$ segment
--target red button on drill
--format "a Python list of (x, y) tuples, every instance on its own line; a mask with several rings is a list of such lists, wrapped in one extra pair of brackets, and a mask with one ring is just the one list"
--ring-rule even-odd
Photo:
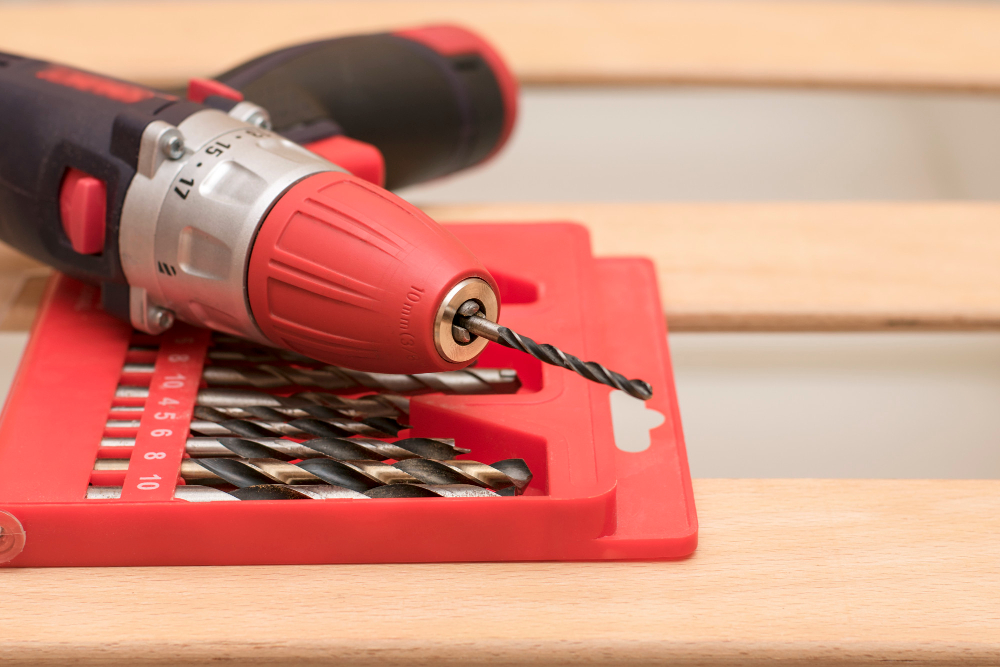
[(82, 254), (93, 254), (100, 253), (104, 246), (106, 225), (106, 184), (99, 179), (77, 169), (70, 168), (64, 177), (60, 190), (60, 211), (63, 228), (76, 252)]

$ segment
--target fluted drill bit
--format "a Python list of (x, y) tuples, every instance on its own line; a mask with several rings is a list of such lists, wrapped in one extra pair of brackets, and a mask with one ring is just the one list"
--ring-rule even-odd
[[(196, 406), (193, 412), (195, 419), (215, 422), (230, 430), (233, 434), (251, 437), (266, 437), (260, 429), (273, 430), (275, 425), (283, 422), (300, 432), (319, 437), (344, 437), (352, 434), (382, 436), (386, 435), (394, 437), (401, 431), (410, 427), (392, 418), (382, 417), (370, 417), (355, 421), (345, 421), (338, 412), (324, 406), (313, 405), (305, 409), (309, 416), (302, 418), (291, 418), (271, 408), (262, 406), (242, 408), (253, 420), (234, 418), (222, 409), (200, 406)], [(219, 435), (215, 432), (201, 432), (202, 435)], [(293, 433), (281, 430), (282, 434), (289, 435)], [(282, 430), (288, 427), (277, 427)]]
[[(519, 495), (530, 482), (533, 476), (522, 459), (509, 459), (489, 465), (467, 460), (433, 461), (426, 459), (410, 459), (391, 464), (368, 460), (341, 461), (328, 458), (307, 459), (294, 464), (272, 458), (191, 458), (181, 460), (179, 474), (184, 480), (204, 484), (229, 484), (240, 487), (274, 484), (303, 485), (325, 483), (363, 493), (380, 486), (393, 484), (438, 485), (469, 484), (489, 489), (502, 495)], [(128, 470), (130, 461), (126, 459), (97, 459), (93, 470), (100, 472)], [(410, 465), (421, 461), (431, 465)]]
[[(315, 419), (294, 419), (290, 421), (255, 421), (225, 418), (220, 421), (197, 419), (190, 422), (189, 428), (192, 434), (209, 437), (218, 436), (233, 436), (251, 438), (276, 438), (287, 436), (299, 438), (320, 437), (328, 437), (339, 438), (357, 435), (369, 437), (397, 436), (398, 431), (388, 433), (388, 429), (376, 428), (364, 423), (347, 421), (339, 422)], [(140, 420), (108, 419), (105, 428), (110, 431), (121, 430), (137, 430), (140, 426)], [(196, 414), (202, 409), (196, 407)]]
[(416, 498), (439, 497), (488, 497), (502, 495), (482, 487), (464, 484), (440, 485), (408, 484), (395, 484), (376, 487), (364, 493), (367, 498)]
[[(374, 402), (355, 401), (350, 407), (332, 408), (304, 400), (260, 394), (259, 401), (269, 405), (243, 405), (239, 407), (210, 407), (203, 404), (200, 395), (194, 411), (195, 418), (220, 424), (234, 434), (262, 438), (261, 431), (275, 430), (268, 425), (296, 422), (291, 426), (278, 428), (285, 435), (304, 432), (310, 435), (329, 436), (342, 436), (352, 432), (383, 437), (387, 435), (394, 436), (410, 426), (408, 414), (401, 415), (394, 407)], [(136, 421), (145, 411), (145, 406), (113, 406), (111, 410), (113, 419)], [(140, 392), (121, 391), (121, 386), (115, 396), (132, 398)], [(108, 425), (119, 428), (130, 428), (123, 420)], [(200, 431), (204, 436), (217, 434), (218, 428), (208, 432)], [(226, 393), (243, 390), (220, 390)], [(218, 404), (218, 400), (206, 401)], [(302, 406), (293, 408), (288, 405)]]
[[(244, 418), (252, 416), (247, 410), (259, 408), (269, 408), (289, 417), (323, 416), (323, 408), (334, 411), (340, 416), (353, 419), (375, 417), (404, 418), (409, 414), (409, 397), (391, 394), (374, 394), (353, 399), (322, 392), (301, 392), (288, 396), (280, 396), (253, 390), (216, 387), (201, 389), (197, 392), (196, 405), (213, 408), (231, 416)], [(115, 399), (144, 400), (149, 396), (149, 387), (123, 385), (116, 388)], [(143, 406), (116, 407), (112, 410), (142, 412)]]
[[(192, 458), (270, 458), (289, 461), (293, 460), (326, 457), (341, 460), (404, 460), (412, 458), (424, 458), (436, 460), (450, 460), (461, 454), (467, 454), (470, 450), (454, 446), (454, 439), (408, 438), (393, 442), (364, 438), (317, 438), (300, 443), (282, 438), (244, 438), (243, 437), (194, 437), (186, 440), (185, 453)], [(128, 454), (135, 445), (135, 438), (102, 438), (101, 447), (104, 452), (117, 452)]]
[(652, 388), (647, 382), (637, 379), (629, 379), (595, 362), (585, 362), (549, 344), (540, 344), (525, 336), (520, 335), (508, 328), (486, 319), (479, 311), (479, 304), (471, 300), (462, 305), (454, 319), (453, 334), (456, 340), (461, 343), (471, 342), (472, 336), (479, 336), (509, 348), (524, 352), (546, 363), (570, 370), (593, 382), (611, 386), (641, 400), (646, 400), (652, 397)]
[[(512, 369), (478, 368), (411, 375), (371, 373), (330, 366), (317, 369), (272, 366), (260, 364), (247, 366), (206, 365), (201, 376), (209, 385), (228, 386), (252, 386), (264, 389), (273, 389), (290, 386), (316, 387), (328, 390), (374, 390), (398, 393), (437, 392), (448, 394), (500, 394), (515, 393), (521, 385), (516, 371)], [(153, 375), (154, 364), (128, 363), (123, 366), (124, 374)]]
[[(205, 502), (251, 500), (294, 499), (317, 499), (322, 500), (342, 498), (368, 500), (369, 496), (347, 489), (323, 484), (321, 485), (303, 485), (292, 487), (281, 485), (264, 485), (239, 489), (229, 492), (213, 487), (198, 485), (181, 485), (176, 487), (174, 494), (176, 499), (192, 502)], [(117, 499), (121, 497), (122, 486), (89, 486), (86, 499)]]
[[(498, 494), (478, 486), (466, 485), (421, 485), (399, 484), (374, 489), (366, 494), (328, 485), (305, 485), (291, 486), (270, 484), (239, 488), (229, 492), (213, 487), (197, 485), (183, 485), (176, 488), (174, 498), (190, 502), (206, 502), (252, 500), (317, 499), (350, 499), (367, 500), (371, 498), (480, 497), (498, 496)], [(87, 491), (87, 500), (120, 499), (122, 492), (122, 486), (90, 486)], [(399, 489), (386, 494), (376, 494), (381, 489)]]

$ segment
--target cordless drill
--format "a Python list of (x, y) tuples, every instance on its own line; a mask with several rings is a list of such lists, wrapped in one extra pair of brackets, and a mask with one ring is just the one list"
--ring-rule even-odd
[(414, 373), (459, 369), (472, 363), (491, 339), (645, 399), (650, 387), (496, 325), (500, 308), (496, 282), (479, 260), (452, 235), (412, 205), (338, 164), (354, 160), (372, 181), (381, 180), (363, 144), (370, 142), (385, 159), (386, 184), (399, 186), (450, 173), (483, 160), (503, 144), (513, 123), (516, 86), (497, 55), (480, 39), (458, 28), (437, 28), (321, 42), (271, 53), (212, 80), (194, 81), (189, 99), (74, 68), (0, 53), (0, 239), (75, 278), (100, 285), (105, 310), (154, 335), (180, 320), (293, 351), (324, 362), (371, 372)]

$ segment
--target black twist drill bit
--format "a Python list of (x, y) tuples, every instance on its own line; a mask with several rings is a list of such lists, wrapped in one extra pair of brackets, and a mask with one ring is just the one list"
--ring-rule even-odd
[[(228, 484), (238, 487), (279, 484), (292, 485), (315, 485), (324, 483), (362, 493), (384, 485), (404, 484), (427, 485), (471, 485), (486, 488), (501, 495), (520, 495), (531, 480), (532, 474), (522, 459), (509, 459), (489, 465), (473, 461), (457, 460), (443, 462), (426, 459), (410, 459), (391, 464), (370, 460), (336, 460), (329, 458), (312, 458), (293, 463), (271, 458), (188, 458), (181, 461), (179, 474), (187, 482), (209, 485)], [(98, 459), (93, 466), (95, 471), (128, 471), (130, 459)]]
[(611, 386), (641, 400), (647, 400), (652, 397), (652, 388), (647, 382), (637, 379), (629, 379), (595, 362), (585, 362), (548, 344), (540, 344), (529, 338), (518, 334), (510, 329), (487, 319), (479, 313), (479, 305), (474, 301), (468, 301), (460, 307), (454, 321), (453, 334), (457, 341), (464, 343), (471, 341), (471, 335), (480, 336), (509, 348), (524, 352), (546, 363), (570, 370), (593, 382)]
[[(326, 499), (339, 498), (364, 499), (381, 498), (475, 497), (496, 497), (500, 495), (486, 489), (471, 485), (429, 485), (394, 484), (375, 488), (364, 494), (346, 489), (329, 486), (304, 486), (260, 485), (240, 488), (227, 492), (231, 500), (244, 500)], [(379, 490), (398, 489), (402, 491), (385, 493)], [(197, 495), (188, 493), (183, 495)], [(202, 487), (208, 489), (212, 487)], [(181, 498), (187, 500), (191, 498)]]
[[(235, 436), (249, 438), (278, 438), (285, 436), (300, 438), (317, 437), (349, 437), (355, 435), (382, 437), (391, 435), (358, 422), (345, 422), (336, 425), (316, 420), (299, 419), (288, 421), (259, 422), (226, 418), (223, 422), (203, 419), (192, 420), (189, 427), (192, 434), (196, 436), (212, 437), (217, 436)], [(140, 420), (109, 419), (106, 423), (106, 429), (113, 431), (119, 429), (134, 430), (140, 427)]]
[[(216, 387), (199, 389), (196, 398), (196, 405), (213, 408), (233, 416), (242, 416), (241, 411), (252, 408), (262, 407), (271, 408), (289, 417), (307, 417), (312, 415), (307, 411), (315, 406), (321, 406), (337, 412), (343, 417), (352, 418), (384, 417), (408, 419), (410, 398), (392, 394), (372, 394), (355, 398), (349, 398), (322, 392), (302, 392), (286, 396), (275, 395), (255, 390)], [(145, 400), (149, 397), (149, 387), (122, 385), (116, 388), (115, 399)], [(114, 410), (143, 412), (143, 406), (128, 407), (116, 406)]]
[[(399, 461), (414, 458), (424, 458), (434, 460), (450, 460), (460, 454), (467, 454), (470, 450), (456, 447), (451, 439), (415, 438), (400, 439), (391, 443), (374, 439), (360, 438), (345, 439), (341, 438), (319, 438), (305, 441), (301, 444), (323, 456), (339, 460), (392, 460)], [(301, 458), (317, 458), (315, 455)]]
[(483, 487), (504, 495), (520, 495), (532, 478), (532, 474), (522, 459), (510, 459), (489, 465), (474, 461), (462, 460), (439, 461), (415, 458), (398, 461), (391, 465), (373, 461), (338, 461), (331, 459), (311, 459), (295, 464), (329, 483), (364, 492), (383, 484), (472, 485)]
[(308, 405), (300, 408), (273, 407), (267, 406), (217, 407), (208, 408), (216, 413), (234, 419), (272, 421), (289, 421), (295, 419), (316, 418), (338, 422), (346, 420), (358, 421), (379, 430), (389, 433), (408, 427), (405, 417), (395, 414), (363, 413), (357, 410), (340, 410), (319, 405)]
[(195, 407), (194, 412), (195, 420), (191, 422), (190, 431), (202, 436), (232, 435), (253, 438), (262, 438), (279, 436), (348, 437), (353, 435), (383, 437), (387, 436), (396, 437), (398, 433), (408, 427), (390, 419), (380, 418), (367, 419), (359, 422), (342, 420), (311, 418), (286, 419), (282, 414), (276, 418), (257, 420), (233, 419), (213, 408)]
[(410, 459), (394, 463), (393, 467), (405, 471), (425, 484), (438, 485), (460, 484), (464, 485), (471, 484), (483, 487), (504, 495), (520, 495), (532, 479), (532, 473), (523, 459), (508, 459), (489, 465), (474, 461), (464, 460), (439, 461), (426, 459)]
[(369, 498), (417, 498), (440, 497), (494, 497), (502, 495), (483, 487), (465, 484), (437, 485), (413, 484), (394, 484), (374, 488), (362, 494)]
[[(442, 485), (438, 486), (424, 485), (398, 484), (375, 488), (367, 494), (328, 485), (302, 485), (292, 486), (272, 484), (258, 485), (240, 488), (228, 492), (215, 487), (189, 484), (176, 487), (174, 495), (176, 499), (191, 502), (308, 499), (320, 500), (339, 499), (367, 500), (373, 498), (478, 497), (495, 497), (499, 495), (477, 486), (467, 485)], [(89, 486), (85, 497), (90, 500), (101, 500), (120, 499), (122, 492), (122, 486)], [(399, 487), (401, 491), (377, 494), (380, 489), (393, 489)]]
[[(317, 438), (300, 443), (282, 438), (223, 437), (193, 437), (186, 440), (185, 452), (192, 458), (269, 458), (288, 461), (303, 459), (325, 457), (341, 460), (405, 460), (411, 458), (425, 458), (437, 460), (450, 460), (459, 455), (468, 454), (470, 450), (455, 446), (454, 439), (408, 438), (390, 442), (366, 438)], [(100, 447), (106, 452), (118, 451), (127, 456), (135, 445), (135, 438), (102, 438)]]
[[(421, 480), (384, 463), (373, 461), (337, 461), (325, 458), (310, 459), (294, 464), (273, 459), (194, 458), (181, 460), (179, 475), (187, 482), (208, 485), (228, 484), (238, 487), (279, 484), (296, 485), (318, 485), (327, 484), (360, 492), (385, 484), (400, 483), (420, 484)], [(94, 471), (128, 471), (129, 459), (98, 459), (94, 465)]]
[[(369, 496), (351, 490), (324, 484), (290, 486), (273, 484), (261, 485), (239, 488), (228, 492), (215, 487), (190, 484), (175, 487), (174, 498), (190, 502), (206, 502), (252, 500), (305, 499), (327, 500), (332, 499), (345, 499), (368, 500)], [(123, 488), (119, 486), (89, 486), (86, 499), (120, 499)]]
[(237, 420), (246, 422), (251, 418), (257, 422), (294, 422), (297, 428), (307, 433), (321, 437), (338, 437), (342, 434), (326, 430), (316, 431), (318, 422), (342, 431), (369, 434), (361, 425), (373, 432), (395, 436), (402, 430), (409, 428), (409, 424), (404, 424), (395, 418), (380, 416), (363, 417), (356, 421), (345, 421), (345, 416), (339, 411), (323, 405), (304, 405), (302, 411), (303, 417), (296, 414), (287, 414), (283, 411), (266, 406), (251, 406), (235, 409), (196, 406), (194, 412), (196, 418), (220, 422)]

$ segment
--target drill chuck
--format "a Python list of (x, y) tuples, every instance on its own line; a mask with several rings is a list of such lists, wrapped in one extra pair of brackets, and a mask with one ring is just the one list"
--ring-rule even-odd
[(369, 372), (420, 373), (460, 369), (473, 361), (478, 353), (449, 356), (437, 347), (442, 315), (455, 290), (471, 289), (493, 304), (493, 312), (499, 314), (496, 282), (479, 260), (453, 235), (416, 208), (387, 191), (343, 172), (325, 171), (300, 180), (281, 197), (261, 223), (249, 259), (246, 288), (253, 319), (271, 343), (325, 362)]

